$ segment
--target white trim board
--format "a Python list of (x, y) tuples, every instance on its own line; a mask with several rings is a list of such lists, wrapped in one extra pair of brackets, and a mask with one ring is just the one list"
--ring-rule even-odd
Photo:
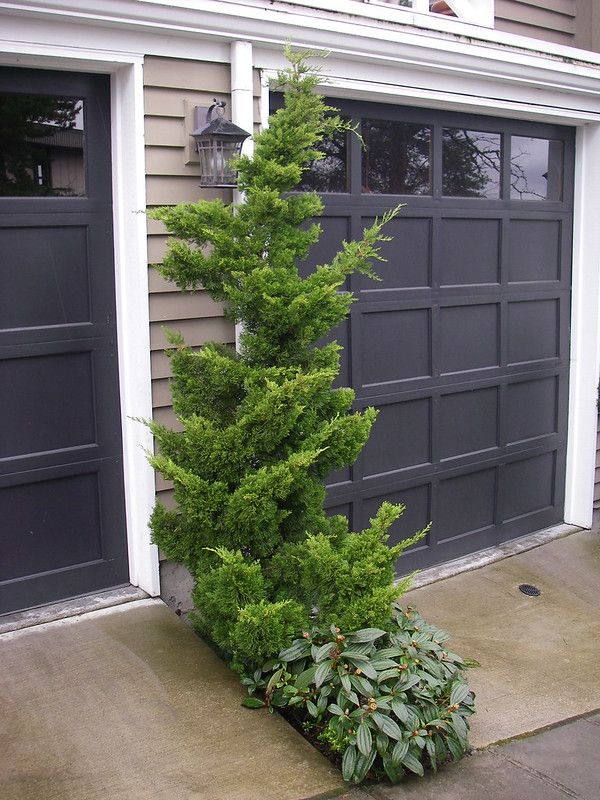
[(598, 416), (597, 405), (600, 362), (600, 228), (598, 221), (600, 210), (600, 124), (578, 127), (576, 144), (573, 270), (571, 316), (571, 353), (566, 476), (565, 522), (587, 528), (592, 525)]
[(142, 59), (138, 56), (116, 55), (109, 51), (86, 51), (82, 48), (53, 46), (53, 56), (38, 45), (13, 45), (19, 52), (18, 59), (8, 62), (16, 65), (93, 72), (102, 72), (111, 74), (111, 137), (113, 188), (113, 216), (116, 310), (126, 519), (130, 582), (152, 596), (159, 594), (158, 548), (150, 543), (148, 521), (155, 499), (154, 473), (146, 458), (146, 450), (152, 449), (152, 438), (148, 429), (135, 419), (152, 417), (147, 266)]
[(533, 52), (599, 64), (600, 56), (583, 50), (508, 33), (446, 17), (351, 0), (79, 0), (76, 4), (71, 0), (0, 0), (0, 13), (52, 20), (63, 25), (71, 21), (80, 21), (88, 27), (107, 26), (140, 32), (155, 31), (164, 36), (205, 36), (232, 41), (237, 39), (258, 42), (314, 41), (317, 32), (326, 32), (329, 42), (319, 46), (335, 48), (345, 38), (363, 34), (380, 38), (382, 42), (397, 41), (397, 37), (405, 34), (414, 39), (430, 36), (458, 42), (462, 46), (482, 43), (486, 45), (517, 47)]
[(154, 473), (147, 460), (146, 453), (154, 448), (150, 430), (138, 420), (152, 418), (152, 408), (146, 229), (143, 72), (141, 59), (119, 68), (111, 76), (112, 114), (113, 197), (113, 215), (117, 317), (117, 328), (123, 447), (123, 461), (130, 582), (153, 596), (160, 594), (158, 548), (151, 543), (148, 522), (155, 500), (155, 484)]

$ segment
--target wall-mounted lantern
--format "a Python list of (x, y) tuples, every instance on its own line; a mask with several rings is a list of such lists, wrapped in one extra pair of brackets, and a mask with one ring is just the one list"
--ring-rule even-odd
[(243, 143), (251, 134), (224, 118), (226, 102), (215, 100), (209, 108), (195, 107), (195, 128), (192, 134), (199, 157), (201, 172), (200, 185), (206, 187), (230, 187), (236, 185), (236, 173), (231, 167), (231, 160), (240, 155)]

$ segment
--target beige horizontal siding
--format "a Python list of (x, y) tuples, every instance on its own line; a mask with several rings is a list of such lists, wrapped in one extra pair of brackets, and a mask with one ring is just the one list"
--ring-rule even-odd
[[(173, 292), (178, 290), (175, 284), (164, 278), (151, 264), (159, 264), (162, 260), (166, 243), (166, 237), (152, 237), (149, 242), (149, 259), (148, 280), (150, 293), (163, 292)], [(155, 253), (151, 253), (150, 245), (151, 245)]]
[[(175, 205), (179, 203), (193, 203), (198, 201), (204, 194), (199, 185), (198, 171), (186, 174), (182, 160), (181, 175), (160, 175), (152, 174), (146, 176), (146, 186), (147, 202), (149, 206)], [(211, 194), (211, 199), (220, 198), (227, 202), (231, 201), (231, 189), (212, 189)]]
[(188, 345), (199, 346), (209, 341), (228, 342), (234, 340), (233, 325), (222, 317), (213, 318), (173, 320), (161, 322), (151, 322), (150, 329), (150, 338), (151, 350), (163, 350), (170, 346), (163, 331), (165, 327), (181, 333)]
[(145, 59), (144, 66), (144, 84), (146, 88), (155, 87), (160, 89), (171, 88), (185, 94), (185, 90), (195, 92), (228, 94), (230, 90), (230, 77), (228, 65), (184, 59), (165, 58), (152, 56)]
[(577, 0), (529, 0), (495, 0), (495, 26), (497, 30), (544, 40), (570, 46), (575, 46)]
[[(228, 189), (205, 190), (199, 187), (199, 167), (195, 164), (186, 164), (190, 130), (185, 116), (191, 106), (210, 106), (215, 97), (226, 102), (230, 109), (230, 65), (151, 56), (144, 60), (144, 83), (147, 203), (151, 207), (219, 198), (226, 202), (231, 202), (232, 194)], [(171, 282), (164, 279), (153, 267), (149, 267), (149, 297), (152, 387), (154, 419), (176, 429), (181, 429), (172, 410), (169, 380), (171, 373), (169, 360), (164, 351), (168, 346), (164, 329), (179, 331), (190, 346), (196, 348), (211, 340), (232, 344), (235, 337), (233, 325), (223, 317), (223, 306), (213, 302), (206, 292), (181, 293)], [(150, 265), (160, 263), (166, 251), (168, 236), (163, 224), (148, 217), (148, 261)], [(172, 505), (172, 490), (170, 484), (157, 475), (156, 483), (157, 497), (168, 506)], [(254, 74), (254, 113), (255, 131), (260, 119), (259, 107), (260, 87), (258, 72)]]
[(203, 291), (184, 293), (173, 291), (153, 294), (150, 299), (151, 314), (153, 321), (168, 321), (176, 319), (185, 320), (212, 317), (223, 317), (223, 305), (213, 301), (209, 294)]

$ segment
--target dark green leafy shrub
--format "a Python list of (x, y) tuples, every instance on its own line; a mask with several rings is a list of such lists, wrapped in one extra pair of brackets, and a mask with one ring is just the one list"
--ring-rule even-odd
[(448, 635), (423, 620), (413, 608), (403, 611), (396, 602), (385, 629), (367, 628), (346, 634), (333, 625), (328, 629), (315, 627), (296, 640), (275, 659), (244, 680), (250, 695), (243, 704), (256, 708), (264, 705), (282, 709), (312, 723), (312, 732), (333, 751), (340, 754), (344, 779), (358, 783), (368, 777), (386, 777), (396, 783), (407, 771), (423, 776), (425, 766), (434, 769), (448, 760), (461, 758), (467, 748), (468, 718), (474, 711), (474, 698), (465, 680), (466, 662), (445, 647)]

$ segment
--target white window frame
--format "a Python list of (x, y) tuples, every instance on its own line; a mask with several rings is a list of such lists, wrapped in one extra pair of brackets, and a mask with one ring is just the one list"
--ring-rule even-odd
[[(456, 15), (456, 21), (487, 27), (494, 27), (494, 10), (495, 0), (446, 0), (448, 5)], [(398, 11), (412, 11), (417, 13), (429, 15), (438, 19), (440, 15), (429, 10), (430, 0), (412, 0), (412, 7), (401, 6), (397, 4), (397, 0), (362, 0), (363, 2), (375, 5), (396, 6)]]
[(494, 0), (445, 0), (455, 13), (456, 18), (429, 11), (429, 0), (412, 0), (412, 6), (405, 6), (397, 4), (396, 0), (283, 0), (290, 6), (304, 6), (310, 9), (336, 13), (341, 15), (358, 16), (376, 20), (406, 24), (416, 24), (422, 27), (428, 27), (434, 23), (437, 29), (445, 28), (457, 33), (462, 24), (475, 25), (487, 28), (494, 28)]

